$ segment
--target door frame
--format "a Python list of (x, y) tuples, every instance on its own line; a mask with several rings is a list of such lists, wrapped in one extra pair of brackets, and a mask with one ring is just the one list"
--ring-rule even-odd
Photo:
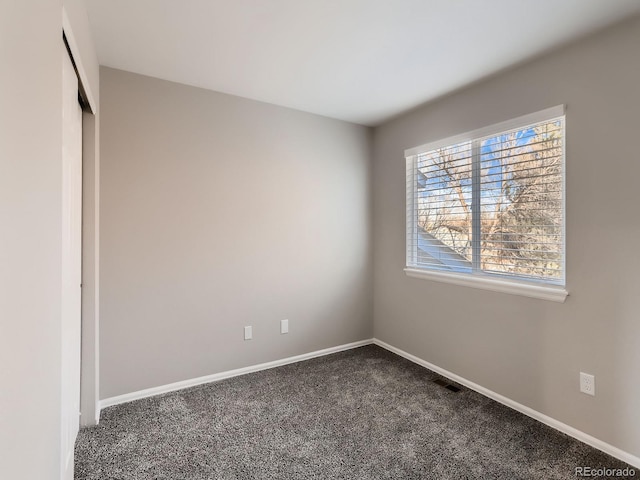
[(78, 77), (80, 95), (83, 103), (82, 130), (82, 171), (82, 284), (81, 337), (80, 426), (98, 424), (100, 415), (99, 400), (99, 222), (99, 187), (100, 175), (99, 152), (99, 119), (95, 97), (88, 79), (87, 73), (82, 61), (81, 51), (64, 5), (62, 11), (63, 36)]

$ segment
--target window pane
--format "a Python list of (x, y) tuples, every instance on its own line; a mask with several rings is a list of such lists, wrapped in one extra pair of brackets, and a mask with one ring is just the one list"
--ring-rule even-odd
[(421, 266), (454, 271), (470, 271), (472, 255), (472, 149), (470, 141), (430, 151), (420, 155), (416, 158), (415, 182), (417, 233), (416, 263)]
[(483, 140), (480, 145), (480, 172), (481, 224), (480, 267), (486, 272), (530, 278), (562, 281), (563, 275), (563, 198), (562, 164), (563, 154), (562, 122), (559, 120), (540, 124), (524, 129), (508, 132)]

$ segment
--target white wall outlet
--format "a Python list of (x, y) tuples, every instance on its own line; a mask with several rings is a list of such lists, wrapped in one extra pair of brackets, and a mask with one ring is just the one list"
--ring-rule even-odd
[(594, 375), (591, 375), (586, 373), (580, 372), (580, 392), (590, 395), (595, 396), (595, 379)]
[(288, 319), (284, 319), (280, 321), (280, 333), (283, 334), (287, 334), (289, 331), (289, 321)]
[(252, 326), (245, 326), (244, 329), (244, 340), (251, 340), (252, 338)]

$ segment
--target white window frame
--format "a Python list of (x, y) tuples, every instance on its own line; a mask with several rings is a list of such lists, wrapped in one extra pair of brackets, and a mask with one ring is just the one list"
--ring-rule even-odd
[(411, 265), (416, 256), (415, 248), (418, 248), (412, 240), (412, 231), (415, 235), (416, 223), (416, 201), (413, 177), (415, 170), (415, 160), (418, 155), (440, 148), (502, 133), (506, 131), (518, 129), (539, 123), (565, 117), (565, 105), (560, 105), (461, 134), (442, 139), (405, 150), (407, 175), (406, 210), (406, 262), (404, 270), (407, 276), (497, 292), (512, 294), (563, 303), (569, 292), (565, 289), (566, 269), (566, 177), (565, 160), (566, 152), (565, 121), (563, 125), (562, 184), (562, 206), (563, 214), (562, 238), (563, 280), (557, 285), (542, 281), (530, 281), (517, 278), (512, 278), (476, 271), (469, 273), (457, 273), (417, 267)]

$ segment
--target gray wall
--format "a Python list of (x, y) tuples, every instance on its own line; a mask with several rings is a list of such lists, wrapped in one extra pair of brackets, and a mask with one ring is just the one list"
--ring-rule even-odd
[[(639, 144), (640, 120), (640, 19), (636, 19), (415, 110), (374, 130), (374, 333), (377, 338), (636, 455), (640, 455), (640, 320), (640, 255), (638, 249), (640, 234)], [(405, 261), (405, 149), (563, 103), (567, 106), (567, 284), (571, 296), (562, 304), (410, 278), (402, 272)], [(596, 398), (579, 393), (578, 378), (580, 371), (596, 374)]]
[(0, 218), (2, 228), (0, 240), (0, 377), (0, 477), (22, 479), (33, 478), (50, 479), (59, 478), (60, 467), (61, 357), (61, 300), (62, 130), (62, 29), (60, 5), (54, 1), (42, 1), (35, 5), (24, 2), (12, 2), (0, 18), (2, 79), (0, 85)]
[[(102, 67), (101, 72), (101, 316), (100, 339), (101, 399), (372, 337), (370, 190), (370, 129), (271, 105)], [(290, 320), (290, 334), (279, 335), (279, 320)], [(253, 325), (254, 340), (243, 341), (244, 325)]]

